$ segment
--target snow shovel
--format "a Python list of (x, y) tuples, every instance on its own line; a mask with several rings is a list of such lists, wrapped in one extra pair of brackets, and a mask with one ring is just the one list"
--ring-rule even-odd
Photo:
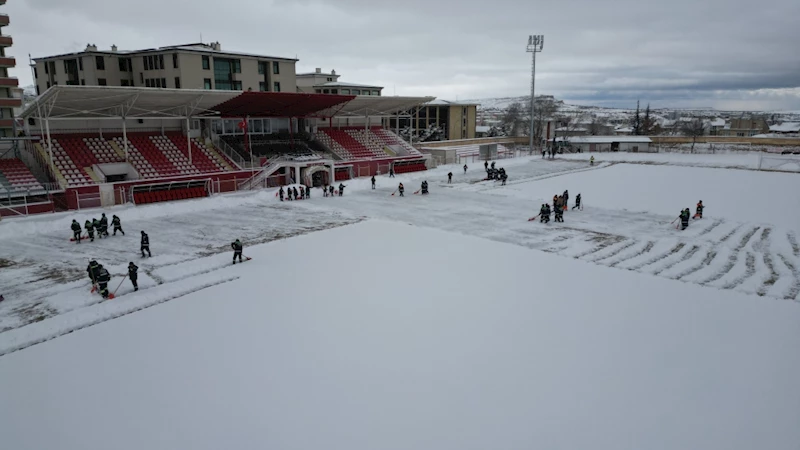
[(116, 293), (121, 286), (122, 284), (128, 276), (128, 274), (126, 274), (123, 278), (123, 279), (113, 293), (110, 293), (108, 299), (114, 299)]
[(396, 189), (391, 195), (392, 196), (394, 196), (397, 191)]

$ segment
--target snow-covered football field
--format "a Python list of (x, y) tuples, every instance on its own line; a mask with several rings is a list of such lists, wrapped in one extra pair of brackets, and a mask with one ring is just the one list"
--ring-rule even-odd
[[(279, 203), (273, 191), (250, 192), (174, 203), (107, 209), (121, 217), (127, 235), (77, 244), (69, 242), (69, 222), (100, 215), (99, 210), (2, 221), (0, 230), (0, 364), (0, 447), (17, 449), (328, 448), (412, 448), (787, 449), (799, 446), (800, 342), (800, 175), (709, 167), (750, 167), (750, 159), (704, 154), (693, 168), (686, 154), (654, 164), (625, 164), (623, 154), (613, 160), (590, 167), (584, 160), (523, 158), (498, 162), (509, 172), (508, 186), (479, 181), (484, 171), (476, 162), (465, 175), (460, 168), (443, 166), (425, 173), (380, 178), (374, 191), (366, 179), (348, 181), (344, 197), (324, 198), (314, 189), (311, 200)], [(84, 272), (88, 258), (96, 258), (112, 272), (111, 290), (118, 286), (129, 260), (139, 265), (139, 293), (124, 280), (115, 300), (100, 302)], [(584, 195), (585, 209), (566, 213), (564, 224), (529, 222), (540, 206), (565, 189)], [(670, 221), (702, 198), (706, 217), (680, 232)], [(229, 243), (239, 237), (252, 261), (232, 266)], [(138, 255), (139, 229), (150, 233), (152, 259)], [(432, 184), (430, 196), (412, 195), (424, 178)], [(406, 184), (406, 197), (391, 196), (400, 180)], [(453, 185), (445, 182), (449, 170), (455, 173)]]

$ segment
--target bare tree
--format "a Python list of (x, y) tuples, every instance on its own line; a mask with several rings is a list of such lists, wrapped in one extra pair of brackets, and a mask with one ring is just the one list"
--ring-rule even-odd
[(589, 124), (588, 133), (593, 136), (599, 135), (603, 133), (604, 123), (600, 121), (597, 117), (593, 117)]
[[(547, 122), (555, 118), (558, 107), (551, 97), (545, 99), (541, 99), (535, 102), (535, 110), (533, 115), (534, 129), (534, 141), (535, 145), (541, 142), (547, 136), (544, 136)], [(530, 109), (528, 106), (527, 111), (527, 116), (530, 120)], [(530, 135), (527, 131), (526, 135)]]
[(522, 128), (525, 121), (525, 109), (521, 103), (517, 102), (510, 104), (505, 110), (501, 122), (503, 126), (510, 130), (510, 136), (518, 136)]
[(686, 136), (692, 137), (692, 146), (690, 151), (693, 153), (697, 137), (705, 135), (705, 124), (703, 120), (698, 117), (694, 118), (685, 122), (681, 126), (681, 132)]

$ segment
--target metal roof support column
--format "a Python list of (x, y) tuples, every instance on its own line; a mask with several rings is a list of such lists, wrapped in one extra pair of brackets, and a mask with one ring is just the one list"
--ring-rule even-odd
[(45, 118), (45, 125), (47, 141), (48, 148), (49, 162), (52, 173), (54, 174), (56, 173), (55, 168), (53, 161), (52, 150), (52, 143), (49, 124), (49, 119)]
[(189, 161), (190, 165), (192, 165), (192, 150), (190, 132), (190, 119), (187, 115), (186, 120), (186, 130), (187, 142)]
[(122, 121), (123, 139), (123, 144), (126, 162), (130, 162), (129, 159), (129, 149), (127, 136), (126, 119), (123, 115)]

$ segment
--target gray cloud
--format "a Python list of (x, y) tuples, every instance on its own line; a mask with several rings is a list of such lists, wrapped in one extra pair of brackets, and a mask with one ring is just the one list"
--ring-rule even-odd
[[(793, 21), (800, 15), (800, 1), (777, 0), (765, 5), (742, 0), (671, 1), (619, 0), (612, 3), (589, 0), (563, 0), (557, 3), (486, 0), (376, 2), (372, 0), (295, 0), (291, 2), (244, 0), (228, 4), (203, 0), (116, 2), (93, 0), (38, 0), (31, 2), (9, 2), (5, 8), (11, 17), (15, 46), (11, 49), (21, 62), (28, 53), (40, 56), (81, 49), (89, 41), (102, 47), (139, 48), (198, 41), (220, 40), (224, 48), (299, 58), (298, 71), (335, 68), (348, 81), (380, 84), (399, 95), (434, 95), (446, 99), (514, 96), (529, 93), (530, 59), (524, 48), (528, 33), (545, 34), (545, 49), (537, 58), (537, 92), (591, 104), (628, 106), (637, 99), (663, 106), (710, 106), (728, 109), (800, 109), (800, 59), (795, 48), (800, 39), (800, 30)], [(23, 84), (30, 84), (30, 74), (21, 66), (17, 72)]]

